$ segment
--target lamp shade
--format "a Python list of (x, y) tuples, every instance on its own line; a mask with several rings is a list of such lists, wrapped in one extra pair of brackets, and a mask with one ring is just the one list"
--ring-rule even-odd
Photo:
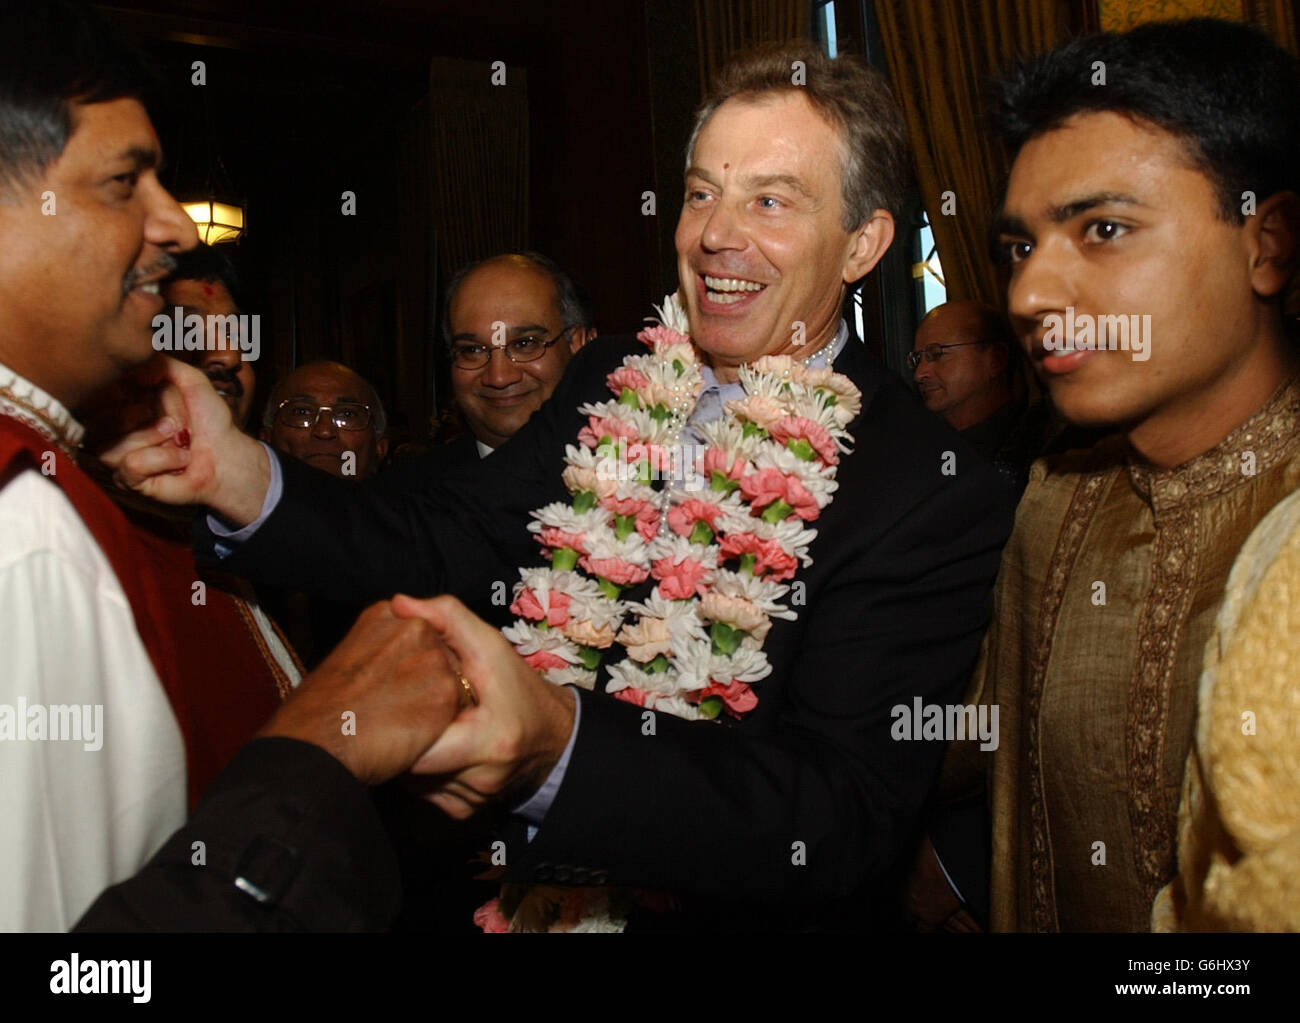
[(209, 200), (182, 203), (183, 210), (196, 223), (200, 240), (210, 245), (237, 240), (245, 231), (245, 218), (242, 206)]

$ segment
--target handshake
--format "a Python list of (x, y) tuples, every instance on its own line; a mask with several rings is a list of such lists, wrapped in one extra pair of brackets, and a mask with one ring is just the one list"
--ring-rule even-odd
[(465, 819), (491, 800), (525, 794), (541, 785), (563, 752), (574, 721), (574, 694), (544, 682), (519, 656), (501, 634), (449, 595), (423, 601), (400, 595), (367, 608), (338, 647), (311, 673), (258, 734), (263, 737), (286, 737), (312, 743), (334, 756), (363, 784), (375, 785), (409, 771), (426, 783), (427, 799), (454, 818)]

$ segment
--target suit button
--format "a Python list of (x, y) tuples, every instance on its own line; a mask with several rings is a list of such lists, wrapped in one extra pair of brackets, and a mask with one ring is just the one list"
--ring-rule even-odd
[(548, 863), (540, 863), (534, 869), (534, 879), (539, 882), (548, 882), (552, 879), (553, 873), (553, 867)]
[(572, 880), (572, 870), (569, 866), (561, 865), (555, 868), (554, 875), (556, 883), (567, 884)]

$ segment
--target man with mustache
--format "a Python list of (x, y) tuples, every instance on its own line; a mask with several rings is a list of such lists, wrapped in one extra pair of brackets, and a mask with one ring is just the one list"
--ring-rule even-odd
[[(762, 649), (772, 670), (757, 685), (757, 708), (736, 722), (687, 720), (608, 697), (614, 678), (595, 678), (593, 692), (547, 683), (508, 643), (451, 596), (434, 598), (428, 616), (461, 658), (482, 702), (430, 752), (434, 804), (459, 818), (496, 799), (516, 813), (505, 848), (512, 880), (526, 884), (652, 888), (680, 894), (697, 927), (823, 926), (867, 921), (905, 843), (942, 748), (941, 741), (896, 741), (894, 708), (954, 699), (973, 662), (998, 554), (1009, 527), (1011, 496), (1001, 478), (850, 337), (842, 312), (847, 287), (873, 268), (892, 241), (906, 183), (908, 157), (902, 119), (884, 79), (852, 58), (830, 59), (809, 43), (738, 54), (700, 111), (687, 150), (684, 205), (676, 232), (680, 285), (703, 385), (683, 429), (706, 429), (745, 396), (741, 368), (765, 356), (788, 356), (803, 372), (845, 375), (861, 393), (862, 412), (849, 411), (855, 450), (838, 457), (837, 496), (818, 516), (807, 568), (796, 578), (797, 617), (771, 621)], [(519, 568), (546, 565), (528, 528), (531, 510), (570, 500), (563, 459), (589, 421), (583, 403), (609, 399), (611, 371), (646, 346), (630, 339), (607, 339), (578, 351), (552, 396), (501, 449), (468, 472), (396, 499), (277, 458), (233, 431), (196, 430), (190, 451), (168, 448), (155, 428), (123, 441), (117, 466), (123, 479), (164, 500), (205, 503), (215, 511), (211, 544), (236, 569), (323, 591), (339, 585), (359, 594), (450, 591), (499, 623)], [(545, 911), (520, 926), (548, 927)]]
[[(143, 65), (100, 15), (60, 0), (12, 1), (0, 8), (0, 646), (5, 664), (0, 683), (0, 930), (64, 930), (83, 917), (94, 928), (381, 928), (396, 911), (396, 866), (366, 789), (411, 767), (456, 712), (459, 687), (444, 646), (427, 625), (398, 619), (389, 603), (372, 607), (328, 662), (291, 694), (284, 671), (272, 678), (252, 621), (217, 616), (229, 603), (209, 600), (189, 552), (133, 524), (78, 464), (84, 429), (73, 411), (152, 356), (152, 320), (164, 308), (159, 284), (196, 238), (194, 226), (157, 177), (163, 153), (142, 99), (153, 84)], [(171, 370), (233, 431), (230, 412), (198, 370), (175, 362)], [(172, 430), (172, 445), (189, 444), (185, 430)], [(364, 723), (348, 735), (345, 712)], [(176, 834), (191, 808), (193, 828)]]
[[(1154, 896), (1176, 871), (1176, 818), (1197, 707), (1197, 679), (1232, 561), (1256, 524), (1300, 483), (1300, 359), (1284, 318), (1283, 300), (1295, 272), (1300, 223), (1300, 77), (1295, 60), (1255, 30), (1225, 22), (1197, 19), (1078, 39), (1011, 72), (1001, 87), (995, 114), (1014, 161), (996, 226), (996, 244), (1009, 269), (1008, 305), (1013, 324), (1061, 416), (1075, 426), (1112, 431), (1095, 446), (1043, 458), (1034, 466), (999, 573), (994, 619), (968, 699), (1000, 705), (1002, 742), (994, 753), (955, 745), (941, 789), (951, 799), (987, 792), (992, 819), (991, 926), (997, 930), (1147, 930)], [(925, 921), (936, 926), (960, 908), (928, 850), (922, 851), (911, 899)], [(931, 832), (943, 866), (969, 903), (985, 880), (978, 869), (961, 878), (941, 827)]]
[[(238, 276), (231, 260), (219, 247), (201, 243), (177, 257), (177, 265), (162, 287), (168, 313), (179, 305), (183, 316), (197, 313), (215, 331), (218, 323), (228, 323), (241, 312), (235, 297), (240, 291)], [(244, 359), (238, 344), (231, 344), (231, 337), (207, 336), (204, 351), (177, 354), (204, 371), (230, 408), (235, 424), (243, 430), (247, 427), (255, 396), (256, 376), (252, 361)], [(209, 322), (209, 316), (228, 318)]]

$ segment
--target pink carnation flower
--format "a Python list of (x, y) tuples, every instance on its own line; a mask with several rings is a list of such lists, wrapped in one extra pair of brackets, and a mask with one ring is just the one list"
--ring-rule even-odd
[(654, 562), (652, 568), (653, 577), (659, 581), (659, 592), (665, 599), (690, 599), (698, 593), (703, 593), (705, 588), (702, 581), (709, 570), (700, 562), (689, 557), (675, 564), (671, 557), (664, 557)]
[(690, 340), (688, 336), (665, 326), (655, 325), (644, 328), (637, 334), (637, 338), (651, 348), (657, 350), (661, 347), (677, 344), (687, 344)]
[(622, 700), (633, 704), (640, 707), (644, 707), (646, 699), (650, 695), (647, 691), (631, 687), (627, 687), (617, 691), (612, 694), (616, 699)]
[(737, 718), (752, 710), (757, 704), (757, 699), (748, 683), (734, 680), (726, 684), (715, 682), (698, 692), (698, 699), (702, 700), (710, 696), (719, 696), (728, 712)]
[(839, 457), (835, 443), (828, 430), (820, 424), (803, 417), (787, 417), (770, 427), (771, 435), (783, 445), (790, 440), (806, 439), (825, 465), (838, 465)]
[(531, 654), (524, 655), (523, 659), (536, 671), (543, 671), (567, 668), (571, 666), (567, 660), (552, 652), (541, 649)]
[(475, 923), (484, 933), (507, 933), (509, 929), (509, 922), (501, 913), (499, 907), (499, 899), (494, 898), (476, 910), (473, 918)]
[(566, 624), (569, 618), (568, 609), (571, 599), (568, 594), (553, 591), (549, 593), (548, 607), (544, 609), (532, 588), (525, 588), (510, 606), (509, 610), (517, 616), (533, 621), (540, 621), (544, 619), (553, 627), (561, 627)]
[(719, 448), (710, 446), (705, 452), (703, 464), (705, 479), (712, 479), (712, 472), (717, 472), (726, 477), (735, 480), (741, 480), (747, 466), (746, 459), (738, 458), (733, 462), (729, 462), (727, 454)]
[(616, 445), (621, 437), (631, 444), (639, 439), (634, 426), (612, 416), (600, 417), (592, 415), (589, 419), (589, 424), (581, 429), (578, 436), (579, 442), (592, 449), (599, 448), (602, 437), (609, 436)]
[(651, 502), (636, 498), (621, 498), (611, 495), (600, 501), (601, 505), (615, 515), (635, 517), (635, 529), (647, 543), (657, 535), (659, 522), (659, 509)]
[(785, 552), (775, 540), (761, 539), (753, 533), (731, 533), (721, 537), (720, 544), (722, 552), (729, 557), (738, 558), (745, 554), (753, 554), (755, 558), (755, 574), (777, 581), (793, 578), (798, 564), (795, 558)]
[(769, 467), (741, 479), (741, 492), (754, 508), (760, 511), (778, 499), (794, 508), (793, 514), (805, 521), (812, 521), (819, 516), (820, 510), (815, 500), (797, 476), (784, 474), (774, 468)]
[(585, 535), (570, 533), (555, 527), (546, 526), (542, 528), (538, 536), (538, 540), (544, 548), (570, 548), (583, 554), (587, 552)]
[(698, 522), (702, 521), (716, 531), (715, 523), (721, 512), (717, 506), (709, 502), (694, 498), (690, 498), (682, 501), (671, 508), (668, 514), (669, 525), (673, 532), (684, 537), (689, 537)]
[(619, 586), (633, 585), (638, 584), (646, 579), (649, 573), (646, 569), (618, 558), (595, 559), (585, 555), (579, 560), (579, 565), (590, 574), (606, 579)]
[(630, 367), (622, 366), (607, 375), (606, 380), (607, 385), (615, 396), (620, 396), (625, 388), (638, 392), (647, 387), (650, 381), (642, 372)]

